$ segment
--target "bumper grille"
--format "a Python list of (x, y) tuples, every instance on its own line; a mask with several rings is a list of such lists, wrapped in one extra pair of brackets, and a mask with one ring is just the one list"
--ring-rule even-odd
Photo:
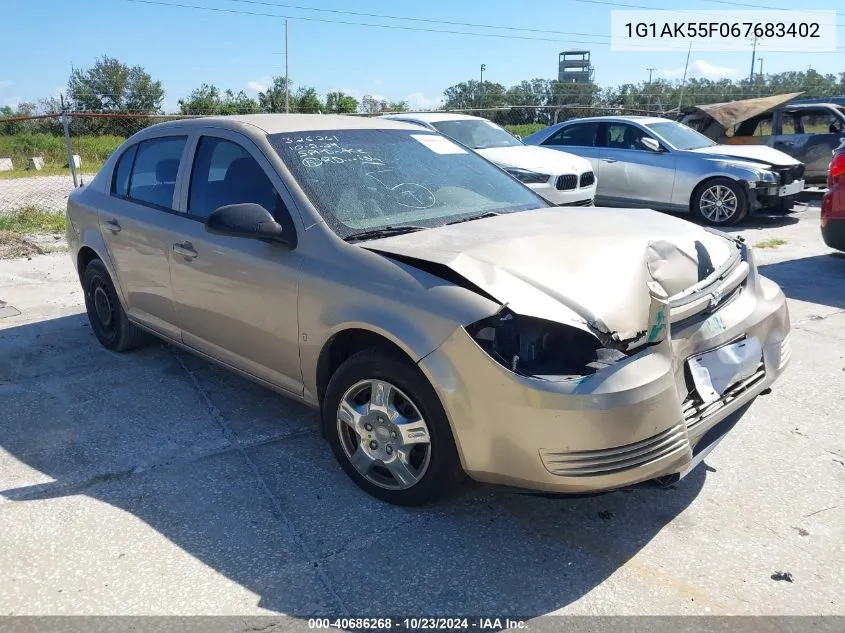
[(703, 423), (711, 416), (733, 401), (765, 378), (765, 365), (761, 362), (754, 374), (748, 378), (732, 385), (726, 389), (721, 398), (705, 405), (696, 392), (690, 376), (687, 376), (687, 384), (690, 391), (688, 396), (682, 404), (682, 408), (684, 419), (687, 428), (690, 432)]
[(586, 198), (588, 199), (579, 200), (574, 202), (563, 203), (558, 206), (573, 206), (586, 207), (593, 206), (594, 202), (592, 198)]
[(577, 186), (578, 177), (573, 174), (568, 174), (559, 176), (556, 181), (556, 188), (559, 190), (568, 190), (575, 189)]
[(555, 476), (584, 477), (605, 475), (636, 468), (657, 460), (688, 450), (689, 446), (684, 426), (679, 424), (656, 435), (632, 444), (602, 450), (580, 451), (560, 451), (545, 449), (540, 449), (540, 457), (546, 469)]
[(588, 187), (593, 185), (595, 181), (594, 173), (592, 171), (588, 171), (583, 173), (580, 178), (580, 187)]

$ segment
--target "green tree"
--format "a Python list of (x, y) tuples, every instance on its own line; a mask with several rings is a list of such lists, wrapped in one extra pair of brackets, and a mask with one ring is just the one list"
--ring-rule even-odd
[(321, 101), (315, 88), (311, 87), (301, 86), (296, 92), (292, 99), (292, 105), (291, 110), (295, 112), (304, 113), (317, 113), (325, 110), (325, 106)]
[(75, 109), (99, 112), (126, 112), (151, 114), (160, 112), (164, 96), (164, 92), (160, 81), (156, 81), (140, 66), (131, 67), (114, 58), (104, 56), (96, 61), (91, 69), (77, 69), (72, 72), (68, 81), (68, 95)]
[(357, 112), (359, 103), (355, 98), (340, 91), (333, 91), (326, 94), (326, 112), (340, 114), (345, 114)]
[(502, 84), (486, 81), (482, 83), (476, 80), (469, 80), (447, 88), (444, 92), (444, 100), (443, 109), (448, 110), (478, 108), (494, 109), (506, 105), (506, 89)]
[(292, 82), (288, 82), (285, 77), (277, 76), (272, 78), (271, 84), (263, 91), (258, 91), (258, 102), (261, 110), (265, 112), (278, 113), (285, 112), (286, 94), (286, 83), (289, 90), (292, 90)]
[(204, 84), (193, 90), (187, 98), (178, 101), (181, 114), (198, 115), (207, 115), (211, 114), (222, 115), (244, 114), (256, 112), (259, 108), (258, 102), (241, 91), (235, 93), (230, 89), (222, 91), (212, 84)]

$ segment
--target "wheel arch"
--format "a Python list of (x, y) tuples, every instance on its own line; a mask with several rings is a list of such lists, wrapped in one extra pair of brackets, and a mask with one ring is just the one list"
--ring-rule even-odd
[(359, 326), (350, 326), (336, 332), (329, 337), (323, 345), (318, 356), (316, 368), (316, 380), (317, 400), (321, 405), (323, 400), (329, 381), (337, 369), (347, 358), (360, 351), (371, 348), (381, 348), (398, 354), (415, 364), (415, 360), (411, 353), (386, 333)]

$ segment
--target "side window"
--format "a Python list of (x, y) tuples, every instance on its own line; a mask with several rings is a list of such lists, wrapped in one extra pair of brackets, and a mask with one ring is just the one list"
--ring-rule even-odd
[(575, 124), (563, 127), (546, 140), (542, 145), (573, 146), (577, 146), (594, 147), (598, 128), (598, 124), (594, 123), (583, 123), (581, 124)]
[(621, 123), (611, 123), (605, 126), (605, 146), (609, 148), (635, 150), (644, 150), (646, 149), (641, 142), (646, 135), (644, 131), (632, 125)]
[(137, 149), (137, 144), (125, 150), (118, 160), (117, 164), (114, 170), (113, 176), (111, 194), (120, 197), (124, 197), (128, 196), (130, 175)]
[(773, 116), (771, 113), (744, 121), (738, 125), (734, 136), (770, 136), (772, 133), (772, 120)]
[(781, 119), (781, 134), (788, 135), (800, 134), (801, 127), (800, 122), (800, 118), (797, 114), (784, 112)]
[[(800, 117), (802, 125), (801, 129), (802, 133), (811, 134), (822, 134), (839, 133), (843, 131), (842, 123), (835, 114), (827, 110), (820, 109), (801, 112)], [(799, 115), (796, 112), (796, 119)]]
[(132, 200), (165, 208), (172, 208), (176, 179), (183, 150), (186, 144), (187, 136), (157, 138), (142, 142), (138, 145), (129, 185), (128, 197)]
[(233, 142), (216, 137), (202, 136), (199, 142), (195, 157), (191, 176), (188, 205), (188, 214), (205, 219), (216, 209), (225, 205), (240, 203), (257, 203), (277, 216), (281, 201), (270, 180), (255, 159), (241, 146)]

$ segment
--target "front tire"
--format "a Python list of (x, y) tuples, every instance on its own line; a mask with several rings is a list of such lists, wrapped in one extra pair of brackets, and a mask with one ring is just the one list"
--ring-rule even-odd
[(692, 197), (691, 204), (691, 212), (700, 222), (712, 226), (729, 226), (737, 224), (745, 218), (748, 212), (749, 203), (747, 194), (737, 182), (726, 178), (713, 178), (698, 186)]
[(82, 283), (87, 313), (92, 330), (100, 343), (109, 350), (120, 352), (131, 350), (142, 344), (146, 339), (145, 333), (129, 321), (121, 304), (114, 285), (102, 260), (94, 259), (86, 266), (82, 278)]
[(460, 463), (446, 414), (434, 390), (419, 368), (396, 352), (372, 348), (357, 353), (345, 360), (330, 379), (322, 405), (323, 424), (334, 454), (343, 469), (356, 484), (372, 496), (395, 505), (418, 506), (433, 502), (454, 489), (460, 481)]

